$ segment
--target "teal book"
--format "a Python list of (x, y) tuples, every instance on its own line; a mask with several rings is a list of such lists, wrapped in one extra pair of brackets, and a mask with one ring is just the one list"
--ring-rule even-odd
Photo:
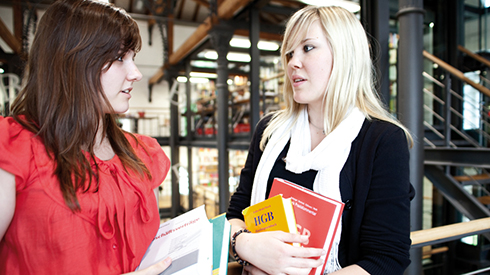
[(212, 275), (227, 275), (228, 263), (229, 248), (230, 238), (231, 226), (226, 217), (225, 213), (221, 214), (208, 220), (212, 223), (213, 229), (213, 270)]

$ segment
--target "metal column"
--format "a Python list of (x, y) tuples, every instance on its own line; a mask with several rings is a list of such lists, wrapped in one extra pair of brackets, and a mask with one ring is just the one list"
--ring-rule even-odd
[[(170, 170), (171, 178), (171, 217), (175, 217), (180, 214), (181, 205), (180, 200), (179, 184), (178, 175), (172, 167), (180, 162), (179, 132), (179, 113), (178, 106), (177, 106), (171, 102), (178, 102), (178, 93), (175, 93), (171, 99), (170, 103), (170, 136), (169, 140), (171, 153), (170, 160), (172, 166)], [(175, 80), (178, 72), (174, 70), (167, 70), (166, 72), (169, 89), (173, 84)]]
[(185, 75), (187, 79), (186, 86), (186, 122), (187, 120), (186, 129), (186, 141), (188, 142), (187, 151), (187, 160), (188, 182), (189, 180), (188, 187), (188, 209), (190, 210), (194, 208), (193, 201), (193, 163), (192, 146), (190, 146), (192, 139), (193, 132), (192, 131), (192, 125), (193, 121), (192, 117), (191, 98), (191, 86), (190, 77), (191, 67), (190, 60), (185, 60)]
[[(260, 62), (260, 53), (258, 47), (259, 37), (260, 33), (259, 10), (256, 8), (250, 8), (250, 32), (249, 36), (251, 44), (250, 51), (251, 60), (250, 63), (250, 81), (251, 85), (250, 90), (250, 134), (252, 135), (255, 129), (256, 125), (260, 119)], [(262, 103), (265, 104), (265, 101)]]
[[(424, 14), (423, 5), (423, 0), (399, 0), (399, 11), (397, 15), (399, 22), (399, 31), (400, 39), (398, 45), (398, 114), (401, 121), (412, 133), (414, 140), (414, 145), (410, 152), (410, 180), (416, 191), (416, 195), (411, 204), (411, 230), (413, 231), (422, 229), (422, 205), (424, 166), (424, 143), (423, 139), (424, 135), (423, 120), (423, 79), (422, 75), (423, 67), (423, 18)], [(410, 250), (412, 262), (405, 274), (414, 275), (422, 274), (422, 250), (420, 248)]]
[(378, 81), (377, 90), (380, 97), (386, 106), (390, 107), (390, 97), (389, 64), (389, 16), (390, 18), (389, 0), (361, 0), (361, 16), (362, 22), (366, 30), (375, 40), (370, 42), (376, 44), (371, 46), (374, 52), (374, 62), (377, 70), (377, 74)]
[(210, 41), (218, 54), (217, 65), (217, 71), (216, 96), (218, 105), (217, 110), (218, 129), (217, 136), (218, 161), (219, 195), (219, 212), (222, 213), (226, 211), (228, 207), (230, 197), (229, 186), (229, 154), (228, 150), (229, 130), (229, 113), (228, 109), (229, 93), (227, 81), (229, 76), (227, 55), (229, 51), (229, 41), (231, 40), (234, 31), (232, 27), (221, 21), (220, 24), (215, 26), (209, 31)]

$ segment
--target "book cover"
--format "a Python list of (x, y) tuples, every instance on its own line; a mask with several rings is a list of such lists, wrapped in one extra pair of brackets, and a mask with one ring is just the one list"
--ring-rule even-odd
[(227, 275), (228, 265), (228, 261), (230, 238), (231, 226), (226, 217), (226, 213), (223, 213), (209, 220), (213, 226), (213, 270), (212, 275)]
[(330, 252), (334, 237), (338, 228), (344, 206), (344, 203), (334, 200), (291, 182), (279, 178), (275, 178), (270, 192), (269, 197), (276, 196), (280, 194), (285, 198), (291, 198), (299, 234), (309, 235), (309, 240), (308, 244), (303, 244), (304, 247), (308, 247), (323, 248), (327, 253), (324, 257), (322, 266), (311, 271), (308, 275), (316, 275), (323, 274), (325, 267), (326, 259)]
[(157, 233), (154, 239), (147, 250), (139, 266), (136, 270), (144, 269), (168, 257), (172, 258), (172, 264), (164, 271), (159, 275), (166, 275), (173, 274), (177, 275), (194, 274), (208, 275), (212, 273), (213, 234), (213, 226), (208, 219), (203, 205), (161, 224)]
[(242, 211), (247, 229), (254, 233), (266, 231), (274, 231), (279, 230), (292, 233), (297, 233), (296, 221), (292, 204), (290, 198), (284, 198), (279, 194), (254, 205), (248, 207)]

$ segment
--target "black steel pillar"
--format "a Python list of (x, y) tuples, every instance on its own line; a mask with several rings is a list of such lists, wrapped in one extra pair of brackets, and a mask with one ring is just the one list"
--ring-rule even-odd
[[(256, 125), (260, 119), (260, 62), (260, 53), (258, 48), (259, 36), (260, 32), (259, 11), (257, 8), (250, 8), (250, 29), (249, 38), (251, 43), (250, 52), (251, 59), (250, 64), (250, 107), (250, 134), (253, 133)], [(262, 103), (265, 104), (265, 101)]]
[(185, 74), (187, 81), (185, 86), (186, 90), (186, 119), (187, 123), (186, 128), (186, 141), (188, 142), (187, 151), (187, 158), (188, 184), (188, 209), (190, 210), (194, 208), (193, 203), (193, 161), (192, 148), (191, 144), (193, 135), (194, 134), (192, 130), (193, 116), (191, 106), (191, 85), (190, 78), (191, 66), (189, 58), (185, 63)]
[[(178, 102), (178, 93), (174, 93), (169, 103), (170, 105), (170, 136), (169, 141), (171, 153), (170, 159), (171, 163), (171, 168), (170, 172), (171, 176), (171, 217), (176, 217), (180, 212), (181, 207), (180, 200), (179, 181), (178, 174), (176, 174), (175, 169), (171, 169), (175, 166), (173, 165), (178, 165), (180, 161), (179, 128), (179, 121), (180, 117), (178, 107), (177, 105), (171, 102)], [(178, 74), (177, 70), (168, 70), (164, 72), (170, 89), (175, 81)]]
[(367, 32), (372, 36), (371, 45), (373, 52), (374, 64), (376, 67), (378, 83), (377, 90), (380, 97), (386, 106), (390, 107), (390, 97), (389, 64), (389, 19), (390, 15), (389, 4), (389, 0), (361, 0), (361, 20)]
[[(414, 139), (414, 145), (410, 152), (410, 180), (416, 191), (416, 195), (411, 204), (411, 230), (413, 231), (422, 229), (422, 208), (424, 167), (423, 163), (424, 159), (424, 143), (423, 139), (424, 135), (423, 120), (423, 57), (422, 53), (423, 49), (423, 19), (424, 15), (423, 0), (399, 0), (399, 11), (397, 15), (399, 23), (399, 33), (400, 39), (398, 45), (398, 74), (397, 78), (398, 84), (398, 115), (400, 120), (410, 131)], [(423, 274), (422, 269), (422, 249), (420, 248), (410, 250), (412, 263), (407, 269), (406, 274), (413, 275), (418, 275)]]
[(228, 150), (229, 130), (229, 113), (228, 109), (229, 93), (227, 81), (229, 76), (227, 55), (229, 51), (229, 41), (231, 40), (234, 31), (232, 27), (223, 22), (219, 23), (221, 24), (215, 26), (209, 31), (210, 41), (218, 54), (217, 65), (217, 76), (216, 91), (217, 105), (217, 122), (218, 126), (217, 139), (218, 158), (219, 200), (219, 212), (222, 213), (227, 210), (230, 197), (229, 188), (229, 154)]

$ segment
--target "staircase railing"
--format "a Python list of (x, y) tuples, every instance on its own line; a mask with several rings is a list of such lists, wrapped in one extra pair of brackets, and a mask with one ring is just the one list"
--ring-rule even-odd
[[(483, 94), (490, 96), (490, 90), (482, 85), (473, 81), (467, 77), (462, 72), (436, 57), (426, 51), (423, 52), (424, 57), (446, 71), (443, 83), (426, 72), (423, 72), (424, 79), (429, 82), (440, 88), (444, 92), (437, 94), (431, 90), (424, 88), (425, 99), (430, 99), (424, 103), (424, 111), (432, 115), (433, 123), (424, 119), (424, 125), (429, 133), (435, 138), (424, 137), (425, 145), (432, 148), (444, 147), (449, 148), (471, 147), (478, 148), (487, 148), (490, 143), (490, 135), (488, 131), (490, 128), (490, 109), (481, 101), (475, 103), (467, 100), (460, 94), (455, 91), (451, 87), (451, 76), (455, 77), (471, 86)], [(484, 185), (490, 182), (490, 175), (483, 167), (470, 167), (466, 166), (457, 170), (454, 174), (463, 177), (469, 178), (465, 183), (479, 186), (479, 190), (484, 193), (483, 196), (489, 196), (490, 194)], [(458, 111), (453, 107), (458, 105), (478, 111), (478, 125), (470, 120), (466, 119), (462, 112)], [(460, 45), (458, 48), (465, 53), (486, 65), (490, 66), (490, 62), (482, 57), (472, 53)], [(464, 123), (472, 128), (472, 136), (460, 128), (463, 123)], [(457, 119), (461, 122), (458, 127), (452, 122)], [(475, 175), (479, 176), (485, 175), (483, 179), (475, 180)], [(481, 77), (486, 82), (490, 82), (488, 79)]]
[[(465, 222), (412, 232), (412, 247), (420, 247), (440, 244), (467, 236), (480, 234), (490, 240), (490, 193), (487, 187), (490, 182), (490, 174), (487, 170), (490, 166), (490, 151), (488, 147), (490, 143), (490, 115), (489, 110), (482, 100), (486, 96), (490, 97), (490, 90), (483, 85), (490, 84), (489, 80), (480, 75), (479, 84), (467, 77), (464, 73), (424, 50), (423, 55), (433, 66), (443, 69), (444, 73), (440, 80), (426, 72), (422, 72), (426, 82), (424, 86), (424, 109), (425, 114), (424, 125), (426, 129), (424, 140), (426, 148), (425, 173), (427, 177), (447, 200), (466, 217), (472, 221)], [(479, 95), (476, 100), (469, 100), (450, 85), (457, 79), (479, 91)], [(466, 113), (469, 108), (473, 116), (469, 118)], [(490, 62), (482, 63), (490, 67)]]
[[(433, 62), (448, 72), (445, 76), (444, 83), (438, 80), (426, 72), (422, 73), (427, 82), (428, 81), (444, 90), (443, 97), (436, 95), (434, 92), (424, 88), (424, 94), (430, 99), (432, 104), (424, 103), (424, 110), (432, 115), (434, 120), (436, 120), (440, 123), (431, 123), (425, 120), (423, 125), (439, 138), (439, 145), (434, 141), (427, 138), (424, 139), (427, 145), (434, 148), (440, 146), (457, 148), (458, 146), (451, 134), (455, 133), (461, 140), (465, 142), (464, 146), (470, 146), (479, 148), (483, 147), (487, 147), (487, 143), (490, 139), (490, 135), (487, 131), (490, 127), (490, 122), (489, 109), (481, 102), (476, 103), (467, 100), (453, 90), (450, 85), (451, 76), (454, 76), (476, 89), (481, 93), (490, 96), (490, 90), (482, 85), (473, 81), (467, 77), (460, 71), (434, 56), (424, 50), (424, 57)], [(479, 124), (476, 124), (472, 121), (466, 118), (462, 113), (458, 111), (451, 105), (458, 105), (474, 110), (478, 110), (479, 117), (478, 118)], [(454, 126), (452, 122), (452, 117), (456, 118), (463, 122), (472, 128), (476, 133), (472, 136), (459, 129), (462, 128)], [(438, 130), (434, 125), (443, 125), (442, 130)], [(437, 109), (443, 110), (443, 114), (435, 111)], [(434, 104), (439, 104), (438, 108), (434, 108)], [(476, 134), (478, 139), (474, 139)]]

